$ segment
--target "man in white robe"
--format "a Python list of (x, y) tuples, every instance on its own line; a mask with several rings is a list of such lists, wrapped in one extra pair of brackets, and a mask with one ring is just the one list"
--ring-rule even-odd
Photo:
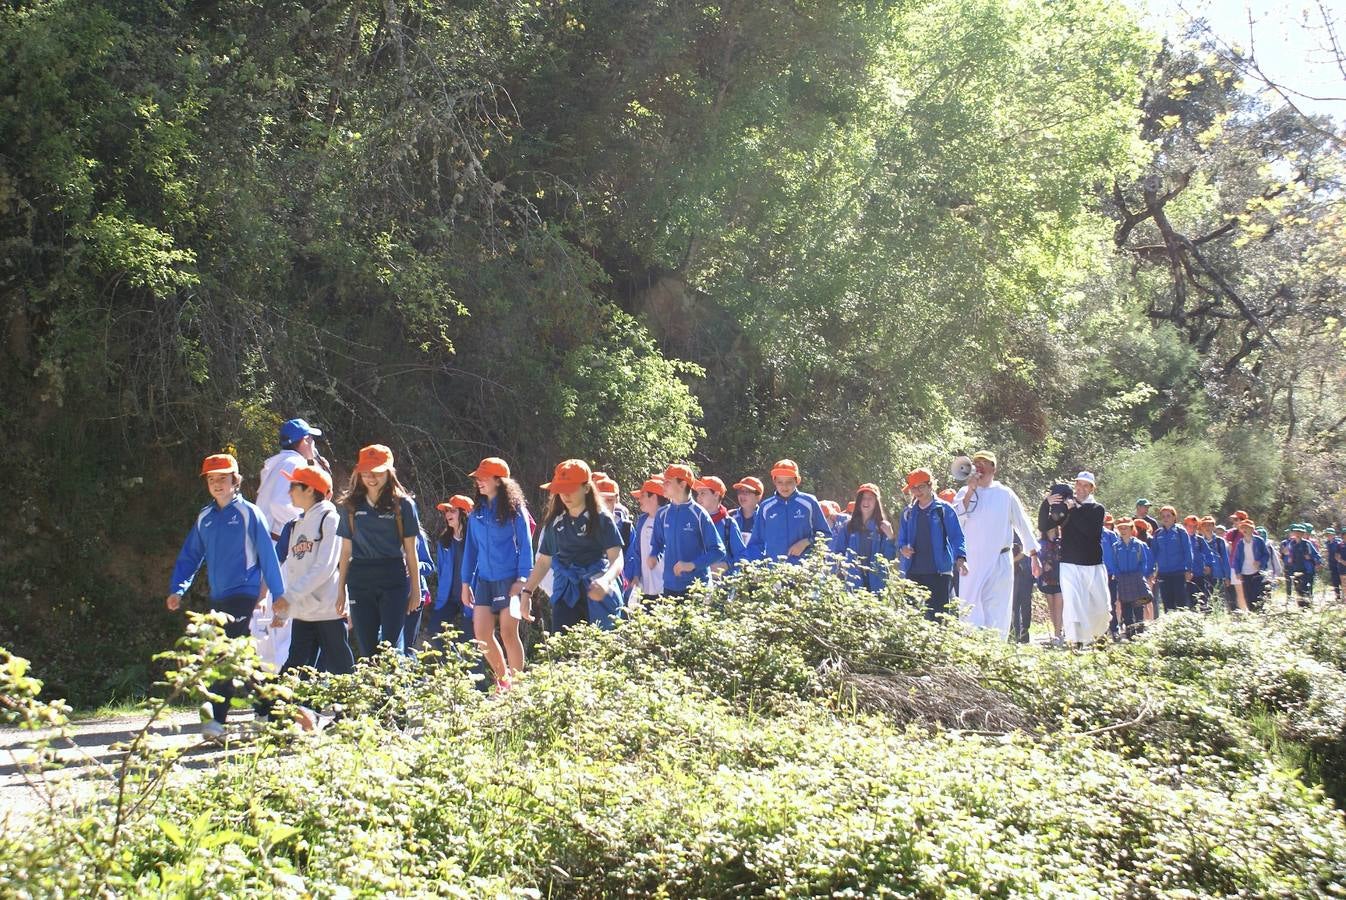
[(1034, 575), (1038, 572), (1037, 553), (1038, 543), (1033, 524), (1018, 497), (1012, 490), (995, 479), (997, 465), (995, 456), (988, 451), (980, 451), (972, 457), (975, 470), (964, 487), (958, 491), (952, 504), (962, 526), (966, 542), (968, 574), (960, 577), (958, 595), (969, 608), (962, 619), (974, 626), (998, 630), (1003, 637), (1008, 637), (1013, 589), (1013, 538), (1016, 533), (1032, 560)]

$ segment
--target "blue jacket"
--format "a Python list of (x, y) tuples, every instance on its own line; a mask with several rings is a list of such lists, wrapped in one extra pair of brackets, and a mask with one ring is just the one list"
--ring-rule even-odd
[(450, 539), (447, 545), (437, 543), (436, 552), (436, 568), (439, 574), (433, 605), (434, 609), (442, 609), (447, 606), (460, 611), (462, 603), (462, 587), (461, 566), (466, 544), (465, 540), (460, 541)]
[[(878, 555), (890, 561), (897, 558), (897, 542), (883, 535), (875, 522), (868, 522), (863, 533), (843, 528), (834, 535), (831, 546), (833, 552), (847, 557), (847, 564), (843, 566), (843, 574), (848, 585), (854, 588), (862, 588), (876, 592), (882, 590), (887, 581), (885, 573), (874, 562)], [(868, 553), (862, 553), (862, 544), (868, 544)]]
[(428, 592), (428, 578), (436, 572), (435, 561), (431, 553), (428, 541), (423, 531), (418, 531), (416, 542), (416, 550), (419, 563), (418, 567), (420, 588), (423, 595)]
[(741, 508), (737, 508), (730, 512), (730, 516), (738, 526), (741, 534), (742, 533), (751, 535), (752, 530), (760, 520), (760, 505), (759, 507), (759, 513), (754, 515), (751, 521), (746, 521)]
[(1255, 534), (1251, 539), (1246, 537), (1237, 542), (1233, 554), (1233, 573), (1241, 574), (1249, 543), (1253, 544), (1253, 555), (1261, 570), (1266, 570), (1270, 565), (1272, 552), (1266, 540)]
[(725, 559), (731, 569), (746, 560), (746, 545), (739, 526), (732, 516), (727, 515), (718, 522), (714, 523), (724, 544), (726, 554)]
[(589, 583), (604, 572), (608, 566), (607, 559), (601, 559), (586, 567), (561, 563), (553, 556), (550, 570), (553, 576), (553, 589), (552, 602), (562, 604), (572, 608), (582, 600), (588, 603), (589, 621), (603, 630), (611, 630), (622, 607), (621, 599), (616, 590), (610, 590), (601, 602), (588, 598)]
[(788, 499), (775, 493), (762, 502), (754, 519), (752, 532), (746, 548), (746, 555), (749, 560), (776, 559), (784, 558), (796, 564), (801, 557), (789, 554), (789, 548), (799, 541), (807, 539), (812, 543), (830, 538), (830, 529), (816, 497), (796, 490)]
[(1342, 556), (1346, 554), (1346, 543), (1339, 538), (1334, 538), (1326, 542), (1324, 549), (1327, 559), (1329, 571), (1333, 573), (1338, 574), (1343, 571), (1341, 560)]
[(260, 509), (237, 495), (229, 504), (221, 507), (213, 501), (199, 512), (178, 555), (171, 578), (169, 593), (182, 595), (190, 588), (202, 563), (206, 563), (211, 600), (245, 595), (257, 598), (260, 594), (263, 577), (274, 598), (285, 594), (284, 580), (269, 526)]
[(461, 570), (461, 579), (471, 582), (475, 579), (494, 581), (511, 581), (528, 578), (533, 568), (533, 552), (527, 519), (522, 510), (516, 515), (508, 517), (503, 524), (497, 521), (495, 509), (501, 499), (498, 495), (487, 503), (480, 498), (469, 516), (469, 524)]
[(1155, 571), (1154, 559), (1150, 549), (1144, 542), (1134, 538), (1128, 544), (1118, 537), (1113, 543), (1104, 545), (1104, 564), (1109, 574), (1115, 577), (1121, 575), (1138, 573), (1147, 578), (1153, 575)]
[[(649, 516), (642, 512), (637, 517), (634, 524), (631, 538), (624, 552), (623, 578), (629, 581), (639, 580), (645, 563), (641, 554), (640, 541), (640, 536)], [(668, 506), (660, 506), (655, 515), (656, 519), (662, 518)]]
[(1309, 540), (1301, 540), (1297, 542), (1292, 541), (1289, 551), (1289, 564), (1286, 568), (1292, 572), (1300, 572), (1310, 574), (1314, 574), (1323, 561), (1316, 547)]
[(1198, 533), (1189, 537), (1192, 543), (1192, 562), (1190, 570), (1196, 578), (1206, 577), (1205, 568), (1209, 566), (1213, 569), (1211, 562), (1211, 553), (1210, 546), (1204, 537)]
[(1224, 538), (1214, 534), (1208, 541), (1209, 555), (1211, 570), (1211, 578), (1219, 580), (1227, 580), (1231, 577), (1230, 556), (1229, 548)]
[(1151, 537), (1149, 544), (1156, 563), (1158, 574), (1167, 575), (1192, 571), (1193, 557), (1192, 541), (1184, 528), (1178, 524), (1170, 528), (1160, 527)]
[[(694, 581), (707, 579), (709, 565), (725, 559), (725, 550), (719, 532), (708, 513), (693, 500), (682, 503), (671, 503), (665, 507), (662, 515), (656, 516), (652, 541), (652, 556), (664, 558), (664, 589), (666, 593), (684, 592)], [(695, 567), (693, 571), (680, 575), (674, 574), (674, 565), (680, 562), (691, 562)]]
[[(953, 572), (956, 560), (966, 558), (965, 538), (956, 513), (951, 505), (935, 498), (929, 506), (922, 511), (918, 504), (912, 503), (902, 511), (896, 543), (898, 548), (915, 547), (918, 524), (917, 515), (926, 515), (929, 519), (929, 530), (933, 544), (933, 559), (936, 570), (941, 573)], [(904, 556), (901, 565), (903, 574), (908, 573), (912, 560)]]

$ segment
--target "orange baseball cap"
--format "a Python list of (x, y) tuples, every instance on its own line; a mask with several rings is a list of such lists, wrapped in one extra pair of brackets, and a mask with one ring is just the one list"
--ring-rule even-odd
[(840, 505), (834, 501), (830, 500), (822, 500), (819, 505), (826, 512), (830, 511), (834, 516), (840, 512)]
[(393, 467), (394, 461), (393, 453), (386, 445), (374, 444), (362, 448), (359, 452), (358, 460), (354, 470), (355, 473), (360, 474), (368, 472), (384, 472), (389, 470)]
[(781, 477), (789, 477), (794, 479), (798, 482), (802, 482), (802, 477), (797, 463), (789, 459), (783, 459), (776, 462), (773, 466), (770, 472), (772, 478)]
[(763, 495), (764, 491), (764, 487), (761, 480), (752, 476), (748, 476), (733, 485), (734, 491), (747, 491), (755, 493), (759, 496)]
[(292, 471), (282, 473), (291, 482), (305, 485), (325, 495), (332, 493), (332, 483), (330, 475), (319, 466), (313, 463), (308, 463), (298, 466)]
[(857, 495), (862, 492), (871, 492), (876, 498), (881, 500), (882, 496), (878, 487), (872, 483), (864, 483), (859, 486), (856, 491)]
[(1115, 521), (1115, 524), (1118, 529), (1127, 528), (1133, 528), (1133, 520), (1129, 517), (1124, 517)]
[(619, 493), (619, 486), (616, 481), (601, 473), (594, 473), (592, 480), (596, 490), (601, 496), (617, 496)]
[(203, 460), (200, 475), (205, 476), (211, 474), (239, 474), (238, 462), (232, 454), (222, 453), (208, 456)]
[(956, 492), (952, 489), (946, 488), (938, 493), (938, 498), (945, 502), (950, 502), (956, 498)]
[(1248, 514), (1244, 511), (1240, 510), (1236, 510), (1233, 514), (1234, 518), (1240, 521), (1246, 520), (1249, 518)]
[(711, 490), (721, 497), (726, 493), (726, 487), (723, 481), (719, 478), (715, 476), (707, 476), (697, 481), (694, 487), (698, 490), (706, 489)]
[(688, 466), (680, 464), (670, 464), (663, 473), (663, 480), (666, 482), (672, 479), (679, 479), (685, 482), (691, 487), (695, 485), (698, 480), (693, 470)]
[(654, 475), (647, 479), (639, 490), (630, 492), (632, 496), (638, 498), (645, 493), (650, 493), (660, 496), (664, 496), (663, 479), (661, 475)]
[(1249, 518), (1245, 517), (1239, 521), (1238, 526), (1241, 529), (1245, 527), (1251, 530), (1255, 528), (1255, 522)]
[(1214, 525), (1216, 521), (1214, 517), (1209, 515), (1200, 517), (1200, 524), (1207, 524)]
[(908, 487), (913, 488), (921, 484), (933, 484), (933, 476), (929, 469), (919, 468), (909, 473), (906, 478), (906, 483)]
[(1183, 518), (1184, 524), (1199, 524), (1200, 518), (1193, 514), (1189, 514)]
[(1149, 532), (1150, 528), (1149, 522), (1143, 518), (1138, 518), (1133, 520), (1134, 527), (1138, 532), (1147, 534)]
[(436, 504), (436, 508), (442, 511), (446, 511), (451, 508), (458, 509), (465, 513), (470, 512), (474, 509), (474, 504), (472, 499), (465, 495), (459, 494), (452, 496), (449, 500)]
[(853, 514), (855, 509), (855, 501), (852, 500), (847, 503), (845, 510), (847, 514)]
[(591, 482), (592, 474), (590, 467), (585, 461), (578, 459), (568, 459), (558, 464), (555, 468), (553, 478), (550, 482), (542, 484), (541, 487), (553, 494), (570, 493)]
[(493, 477), (506, 478), (511, 477), (511, 471), (509, 466), (503, 459), (495, 457), (489, 457), (481, 460), (476, 468), (468, 477), (477, 478)]

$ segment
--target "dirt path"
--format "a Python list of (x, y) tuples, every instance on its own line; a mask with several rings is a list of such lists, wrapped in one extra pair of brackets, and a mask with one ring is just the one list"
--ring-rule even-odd
[[(133, 739), (145, 723), (145, 716), (129, 716), (72, 723), (67, 729), (67, 736), (54, 741), (58, 767), (41, 774), (34, 771), (34, 742), (57, 734), (52, 730), (33, 732), (9, 728), (0, 729), (0, 829), (20, 828), (31, 815), (51, 802), (76, 804), (91, 801), (112, 786), (115, 772), (125, 753), (116, 747)], [(191, 711), (173, 713), (152, 731), (154, 741), (162, 746), (182, 747), (184, 752), (176, 767), (182, 773), (192, 773), (212, 767), (227, 753), (235, 752), (218, 744), (203, 741), (198, 713)], [(231, 718), (231, 724), (252, 720), (250, 711)]]

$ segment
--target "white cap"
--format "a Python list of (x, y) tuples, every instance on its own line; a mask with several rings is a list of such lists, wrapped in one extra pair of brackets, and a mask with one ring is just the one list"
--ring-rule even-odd
[(1083, 481), (1095, 486), (1096, 486), (1095, 476), (1091, 472), (1085, 471), (1081, 471), (1076, 477), (1075, 481)]

